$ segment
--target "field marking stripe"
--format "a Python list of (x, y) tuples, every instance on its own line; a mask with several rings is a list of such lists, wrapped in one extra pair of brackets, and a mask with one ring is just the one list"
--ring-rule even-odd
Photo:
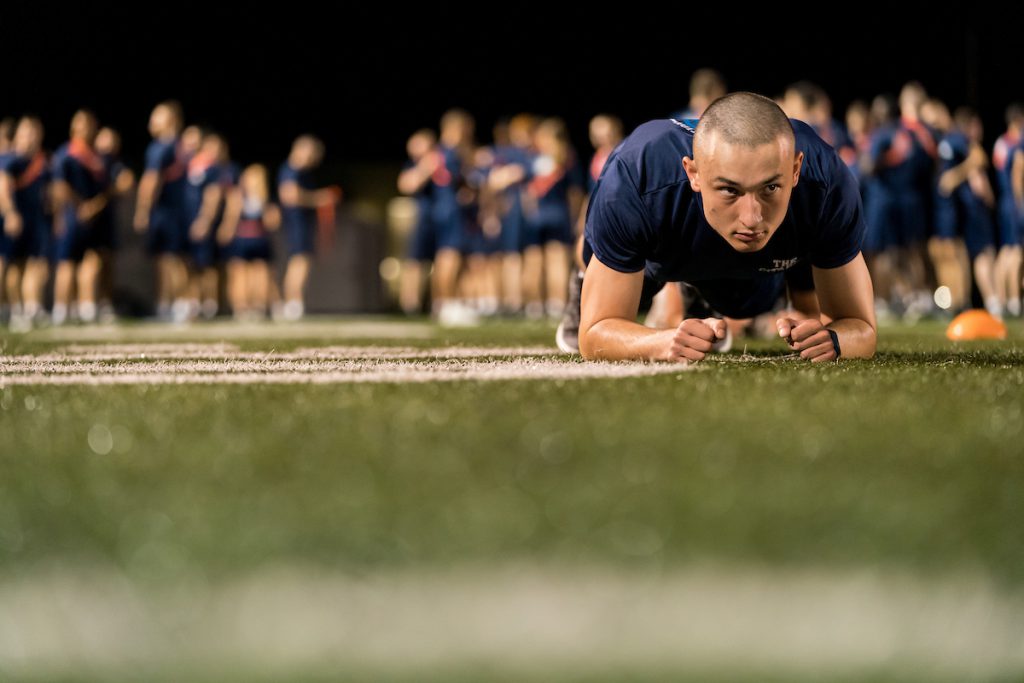
[(687, 367), (665, 364), (584, 362), (549, 359), (518, 358), (509, 360), (487, 361), (469, 359), (390, 361), (359, 359), (327, 361), (316, 360), (296, 361), (198, 361), (176, 362), (167, 361), (119, 363), (115, 365), (42, 363), (21, 367), (0, 368), (0, 386), (10, 385), (207, 384), (298, 383), (366, 383), (536, 379), (555, 380), (634, 377), (680, 373)]

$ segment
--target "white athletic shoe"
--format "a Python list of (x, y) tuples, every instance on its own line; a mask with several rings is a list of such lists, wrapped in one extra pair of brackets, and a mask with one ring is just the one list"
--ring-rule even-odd
[(68, 307), (64, 304), (59, 304), (55, 303), (52, 308), (52, 315), (51, 317), (53, 326), (60, 326), (67, 322), (68, 316)]
[(202, 302), (200, 309), (200, 316), (205, 320), (210, 320), (217, 316), (218, 308), (218, 302), (214, 299), (207, 299)]
[(283, 318), (287, 321), (296, 321), (302, 318), (304, 314), (304, 303), (300, 300), (290, 300), (285, 303), (283, 309)]
[(97, 317), (97, 307), (95, 303), (90, 301), (84, 301), (78, 303), (78, 315), (81, 322), (86, 323), (92, 323), (96, 321)]
[(439, 324), (445, 327), (471, 327), (479, 324), (479, 317), (477, 313), (469, 307), (458, 301), (453, 300), (442, 303), (438, 317)]

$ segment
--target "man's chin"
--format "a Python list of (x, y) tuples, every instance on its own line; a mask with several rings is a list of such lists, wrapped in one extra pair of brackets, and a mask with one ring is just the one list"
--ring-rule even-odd
[(761, 250), (767, 243), (770, 236), (766, 230), (762, 232), (749, 235), (742, 233), (732, 233), (729, 237), (728, 241), (735, 250), (743, 252), (755, 252)]

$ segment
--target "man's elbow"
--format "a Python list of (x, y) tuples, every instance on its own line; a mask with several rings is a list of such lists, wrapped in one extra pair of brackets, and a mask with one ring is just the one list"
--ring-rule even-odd
[(594, 326), (590, 326), (585, 328), (581, 326), (579, 331), (578, 344), (580, 353), (585, 360), (597, 360), (597, 351), (596, 334), (594, 330)]

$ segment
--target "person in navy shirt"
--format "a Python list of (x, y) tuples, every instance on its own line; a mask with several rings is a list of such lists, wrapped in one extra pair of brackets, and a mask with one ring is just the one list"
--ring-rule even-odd
[(407, 314), (421, 313), (423, 305), (423, 274), (427, 265), (434, 260), (436, 249), (436, 232), (431, 217), (433, 188), (431, 180), (434, 170), (437, 140), (434, 132), (428, 129), (420, 129), (407, 140), (406, 150), (409, 158), (399, 175), (397, 183), (399, 191), (411, 197), (415, 205), (416, 214), (407, 249), (407, 254), (402, 266), (399, 300), (402, 310)]
[(955, 122), (945, 104), (937, 100), (929, 100), (922, 112), (932, 120), (939, 135), (937, 150), (939, 165), (934, 203), (935, 211), (935, 235), (929, 241), (929, 250), (934, 261), (938, 282), (952, 289), (952, 307), (954, 311), (967, 307), (970, 297), (970, 277), (972, 264), (975, 281), (990, 312), (999, 316), (1002, 308), (995, 293), (994, 268), (995, 259), (994, 232), (988, 203), (994, 204), (994, 195), (987, 177), (988, 158), (979, 142), (972, 141), (969, 130), (973, 125), (971, 111), (964, 108), (958, 109)]
[(216, 228), (222, 220), (226, 188), (232, 184), (228, 162), (228, 147), (222, 136), (211, 131), (203, 135), (198, 151), (189, 159), (185, 197), (186, 209), (186, 220), (189, 227), (190, 272), (189, 293), (189, 318), (201, 313), (203, 319), (211, 319), (217, 314), (219, 281), (218, 274), (218, 253), (216, 241)]
[(237, 186), (228, 189), (223, 221), (217, 232), (217, 239), (228, 254), (228, 292), (234, 318), (243, 320), (250, 319), (260, 320), (266, 317), (271, 294), (271, 281), (270, 262), (272, 258), (272, 249), (269, 232), (278, 230), (281, 220), (280, 209), (270, 201), (268, 173), (264, 165), (254, 164), (246, 167), (240, 176)]
[(82, 268), (96, 269), (94, 277), (97, 301), (97, 318), (104, 322), (112, 322), (115, 318), (113, 303), (114, 258), (119, 245), (118, 232), (121, 202), (127, 201), (135, 188), (135, 174), (120, 159), (120, 134), (110, 127), (102, 127), (97, 133), (95, 145), (104, 162), (110, 184), (108, 200), (94, 221), (89, 234), (89, 246)]
[(1024, 169), (1024, 149), (1022, 139), (1024, 128), (1024, 104), (1014, 103), (1006, 109), (1007, 130), (996, 140), (992, 157), (997, 179), (998, 199), (999, 250), (996, 262), (996, 283), (1000, 295), (1006, 303), (1007, 313), (1015, 318), (1021, 315), (1022, 217), (1017, 200), (1014, 196), (1013, 181), (1013, 171), (1015, 160)]
[(73, 291), (77, 283), (78, 314), (85, 323), (94, 320), (96, 315), (96, 271), (94, 262), (90, 267), (83, 267), (84, 258), (89, 245), (89, 237), (97, 217), (106, 206), (110, 181), (106, 164), (94, 147), (98, 126), (96, 118), (89, 110), (79, 110), (72, 118), (69, 141), (60, 147), (54, 155), (52, 165), (55, 206), (54, 225), (57, 242), (57, 265), (54, 286), (53, 324), (60, 325), (67, 319)]
[(187, 280), (187, 271), (182, 257), (187, 247), (187, 225), (185, 211), (185, 192), (188, 159), (179, 138), (183, 120), (180, 105), (172, 100), (156, 105), (150, 117), (149, 130), (153, 139), (146, 151), (144, 172), (139, 182), (134, 222), (135, 231), (147, 233), (147, 249), (157, 260), (157, 314), (159, 318), (183, 321), (187, 315), (188, 303), (184, 297)]
[(535, 134), (536, 151), (528, 172), (524, 196), (524, 209), (527, 220), (524, 238), (523, 275), (524, 298), (527, 317), (539, 317), (546, 312), (550, 316), (561, 315), (566, 305), (566, 283), (569, 279), (570, 251), (575, 239), (573, 227), (583, 199), (584, 177), (568, 138), (564, 122), (557, 118), (548, 118), (541, 122)]
[(502, 305), (505, 313), (515, 315), (521, 313), (523, 305), (522, 261), (525, 235), (525, 218), (523, 206), (523, 192), (533, 152), (533, 140), (537, 125), (536, 116), (526, 113), (521, 113), (512, 117), (508, 125), (508, 145), (496, 144), (494, 164), (487, 178), (488, 189), (496, 193), (501, 203), (500, 213), (501, 227), (501, 277)]
[(688, 118), (699, 118), (705, 109), (714, 101), (728, 93), (726, 82), (721, 73), (714, 69), (708, 68), (702, 68), (695, 71), (691, 76), (689, 84), (689, 102), (687, 107), (672, 114), (671, 117), (680, 120)]
[(612, 154), (592, 196), (586, 220), (583, 260), (587, 265), (581, 293), (578, 345), (585, 359), (698, 361), (726, 336), (726, 321), (715, 317), (686, 319), (673, 329), (651, 329), (635, 322), (646, 279), (659, 288), (666, 282), (685, 282), (695, 287), (718, 314), (742, 319), (771, 310), (786, 272), (800, 266), (811, 265), (814, 290), (792, 295), (797, 307), (810, 315), (801, 321), (788, 314), (777, 319), (777, 332), (802, 358), (817, 362), (844, 357), (871, 357), (877, 345), (871, 282), (860, 251), (865, 229), (857, 183), (837, 154), (804, 123), (789, 120), (771, 99), (741, 91), (718, 99), (697, 121), (657, 120), (639, 126)]
[(27, 329), (40, 316), (46, 314), (42, 306), (44, 289), (49, 273), (49, 260), (52, 244), (51, 219), (49, 214), (51, 171), (48, 159), (42, 148), (43, 126), (37, 117), (27, 116), (20, 119), (15, 132), (11, 153), (6, 156), (0, 171), (0, 213), (4, 218), (4, 229), (10, 242), (8, 249), (9, 262), (5, 276), (7, 295), (12, 304), (11, 325), (19, 329)]
[[(6, 322), (10, 312), (7, 303), (7, 298), (4, 294), (5, 287), (4, 282), (6, 278), (6, 266), (9, 256), (10, 240), (4, 227), (3, 212), (0, 208), (0, 322)], [(12, 140), (15, 127), (15, 120), (10, 117), (0, 119), (0, 169), (2, 169), (8, 157), (11, 153)]]
[(289, 256), (284, 279), (284, 317), (288, 320), (300, 319), (305, 312), (304, 293), (311, 264), (311, 256), (314, 251), (317, 222), (317, 207), (335, 202), (337, 198), (331, 188), (315, 189), (312, 172), (322, 161), (324, 150), (322, 142), (312, 135), (302, 135), (295, 140), (288, 158), (278, 171), (277, 184)]

